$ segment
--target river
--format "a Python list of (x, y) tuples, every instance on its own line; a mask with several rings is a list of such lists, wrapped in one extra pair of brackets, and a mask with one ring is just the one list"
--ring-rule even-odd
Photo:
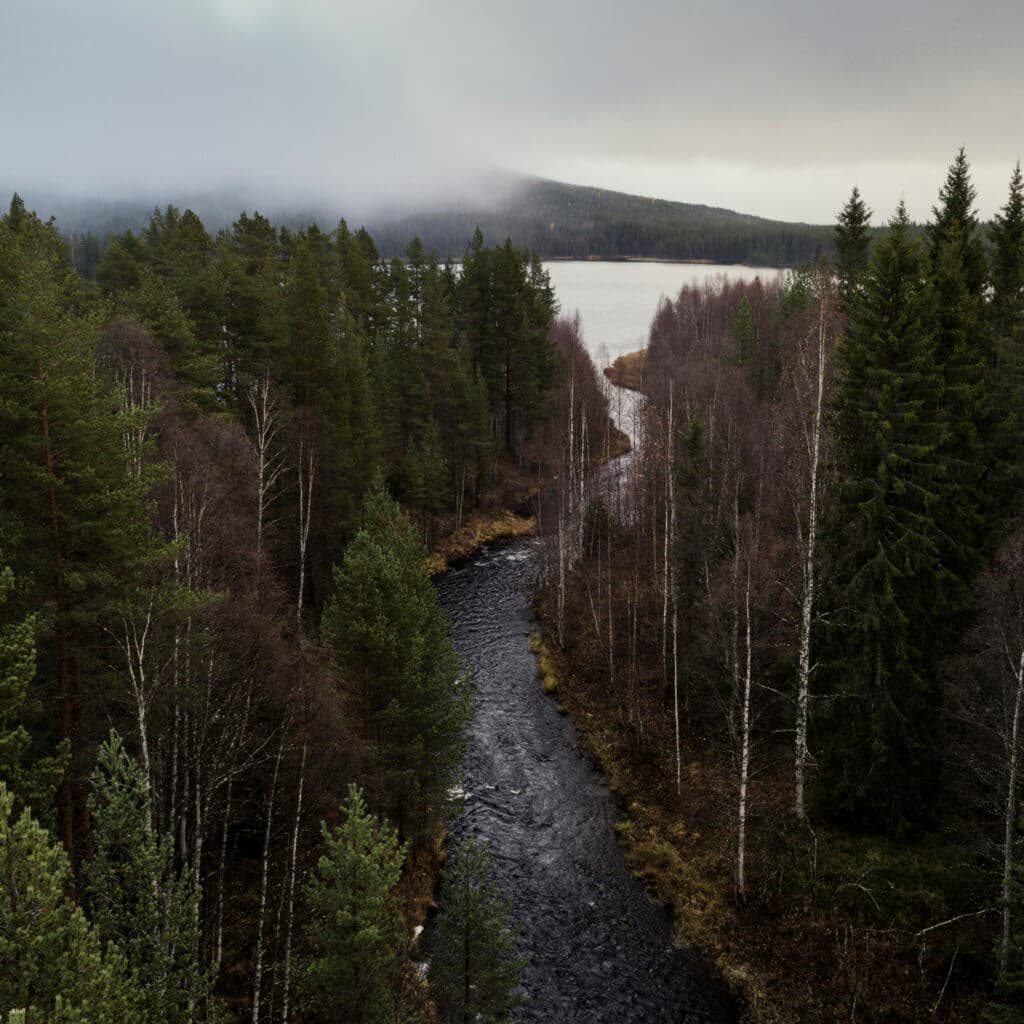
[[(538, 564), (536, 540), (487, 551), (437, 580), (439, 596), (452, 621), (458, 657), (474, 677), (477, 704), (464, 765), (464, 810), (452, 829), (454, 836), (473, 835), (486, 842), (494, 858), (494, 881), (511, 902), (521, 936), (520, 950), (528, 959), (523, 985), (526, 1001), (516, 1014), (517, 1021), (551, 1024), (621, 1024), (628, 1022), (726, 1022), (735, 1014), (719, 985), (711, 980), (697, 952), (673, 947), (671, 922), (628, 871), (614, 835), (616, 807), (602, 778), (583, 756), (573, 724), (543, 691), (529, 643), (536, 626), (529, 598)], [(600, 367), (620, 353), (641, 347), (660, 295), (675, 292), (682, 283), (721, 268), (665, 264), (547, 264), (564, 312), (579, 308), (586, 340)]]
[(475, 677), (477, 706), (464, 767), (465, 809), (453, 832), (481, 837), (492, 851), (496, 886), (512, 901), (515, 920), (522, 933), (521, 950), (529, 959), (523, 983), (528, 1002), (517, 1012), (518, 1021), (571, 1023), (728, 1021), (723, 1001), (694, 954), (672, 948), (671, 923), (628, 872), (612, 831), (616, 815), (608, 789), (580, 752), (574, 727), (541, 688), (529, 642), (535, 624), (528, 596), (535, 567), (535, 540), (487, 552), (441, 578), (437, 588), (453, 623), (459, 657)]

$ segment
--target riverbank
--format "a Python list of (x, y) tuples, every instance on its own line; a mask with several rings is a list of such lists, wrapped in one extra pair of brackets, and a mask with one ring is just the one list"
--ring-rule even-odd
[(429, 573), (435, 575), (447, 571), (450, 567), (471, 557), (488, 545), (535, 535), (537, 528), (537, 517), (520, 515), (508, 509), (503, 509), (492, 513), (480, 513), (471, 515), (465, 524), (442, 539), (431, 554), (427, 564)]
[(676, 793), (670, 722), (647, 719), (640, 744), (636, 721), (629, 722), (622, 689), (609, 690), (591, 668), (581, 670), (579, 647), (562, 651), (538, 638), (534, 641), (542, 687), (575, 725), (582, 747), (605, 776), (624, 816), (614, 826), (629, 868), (673, 918), (675, 942), (682, 948), (699, 948), (730, 989), (749, 1024), (829, 1024), (837, 1020), (970, 1022), (981, 1019), (991, 936), (986, 914), (958, 916), (970, 878), (954, 835), (939, 831), (914, 842), (899, 843), (869, 836), (855, 836), (821, 822), (799, 823), (789, 810), (791, 779), (783, 755), (758, 780), (758, 806), (748, 823), (748, 889), (743, 900), (735, 893), (735, 769), (728, 757), (694, 733), (684, 734), (680, 793)]
[[(550, 465), (539, 466), (530, 474), (509, 465), (504, 467), (495, 488), (494, 507), (472, 513), (462, 525), (443, 535), (436, 543), (427, 561), (427, 570), (432, 575), (440, 574), (472, 557), (489, 545), (501, 544), (536, 535), (538, 528), (537, 517), (522, 511), (535, 504), (543, 489), (557, 477), (557, 467)], [(599, 447), (589, 463), (590, 469), (595, 469), (620, 457), (631, 450), (630, 435), (611, 424), (606, 435), (607, 443)]]

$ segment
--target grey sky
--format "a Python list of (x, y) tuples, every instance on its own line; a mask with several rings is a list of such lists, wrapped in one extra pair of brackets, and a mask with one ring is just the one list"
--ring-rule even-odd
[(353, 202), (415, 198), (464, 189), (480, 169), (506, 169), (790, 219), (830, 221), (855, 181), (881, 219), (903, 195), (914, 217), (926, 217), (951, 155), (963, 143), (973, 164), (984, 215), (1003, 202), (1012, 165), (1024, 150), (1024, 4), (1017, 0), (864, 0), (860, 3), (796, 0), (769, 3), (699, 0), (200, 0), (0, 0), (0, 185), (105, 193), (246, 186), (304, 199), (322, 196)]

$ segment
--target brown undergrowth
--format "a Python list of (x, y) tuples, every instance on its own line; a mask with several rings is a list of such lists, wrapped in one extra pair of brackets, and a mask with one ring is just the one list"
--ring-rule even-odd
[(625, 720), (622, 697), (580, 676), (567, 656), (537, 636), (533, 644), (543, 685), (572, 716), (583, 745), (604, 773), (624, 812), (616, 828), (628, 864), (650, 893), (672, 913), (678, 945), (699, 948), (737, 998), (744, 1020), (758, 1024), (813, 1024), (844, 1020), (877, 1022), (981, 1020), (991, 949), (991, 925), (985, 913), (931, 929), (976, 904), (961, 844), (941, 832), (910, 844), (850, 834), (830, 826), (799, 823), (789, 811), (790, 781), (784, 760), (757, 779), (757, 797), (748, 826), (748, 890), (743, 900), (735, 892), (734, 776), (729, 758), (690, 735), (683, 748), (680, 794), (676, 794), (671, 739), (648, 724), (646, 738), (638, 742), (636, 724)]

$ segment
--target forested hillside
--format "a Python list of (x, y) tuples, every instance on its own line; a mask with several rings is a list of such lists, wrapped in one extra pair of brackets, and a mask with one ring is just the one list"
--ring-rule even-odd
[[(832, 251), (832, 232), (827, 226), (785, 223), (718, 208), (657, 199), (541, 179), (512, 180), (494, 188), (491, 198), (417, 205), (399, 212), (369, 211), (364, 219), (381, 253), (386, 257), (403, 256), (409, 239), (418, 235), (426, 248), (445, 257), (459, 258), (478, 226), (489, 239), (506, 239), (545, 258), (622, 258), (637, 257), (774, 266), (796, 266)], [(101, 201), (40, 195), (36, 204), (41, 215), (55, 215), (77, 267), (92, 278), (104, 247), (115, 233), (144, 228), (152, 213), (152, 204), (142, 200)], [(325, 202), (288, 207), (276, 199), (268, 204), (276, 220), (294, 229), (311, 222), (335, 223), (340, 211)], [(238, 215), (241, 200), (221, 194), (183, 198), (211, 228), (228, 227)]]
[(474, 208), (416, 212), (406, 217), (376, 221), (374, 232), (385, 248), (395, 249), (402, 237), (417, 233), (440, 252), (459, 252), (476, 224), (491, 238), (511, 237), (515, 244), (529, 248), (545, 258), (618, 258), (639, 257), (794, 267), (831, 251), (832, 235), (828, 227), (780, 222), (723, 209), (646, 197), (534, 178), (521, 184), (496, 206), (479, 204)]
[(656, 312), (642, 369), (638, 454), (632, 488), (580, 488), (571, 469), (586, 454), (586, 434), (566, 420), (559, 536), (549, 542), (547, 580), (541, 599), (548, 670), (630, 810), (620, 829), (633, 867), (677, 913), (681, 937), (709, 950), (761, 1021), (909, 1020), (1024, 1020), (1024, 870), (1019, 825), (1024, 665), (1022, 474), (1024, 455), (1024, 181), (1018, 166), (986, 252), (967, 161), (962, 150), (949, 171), (924, 238), (915, 238), (901, 205), (873, 247), (866, 208), (855, 190), (836, 227), (836, 261), (796, 272), (784, 282), (689, 285)]
[[(112, 238), (90, 284), (72, 267), (59, 234), (15, 197), (0, 224), (0, 908), (0, 1017), (36, 1021), (422, 1021), (428, 991), (410, 961), (409, 941), (430, 897), (469, 707), (469, 682), (460, 676), (447, 624), (425, 571), (428, 548), (479, 512), (524, 500), (544, 476), (551, 415), (580, 356), (552, 327), (553, 295), (537, 260), (509, 244), (491, 250), (475, 235), (457, 276), (413, 241), (404, 260), (383, 261), (367, 231), (288, 231), (255, 213), (211, 237), (195, 213), (166, 207), (141, 231)], [(516, 976), (497, 903), (486, 920), (450, 909), (438, 957), (475, 927), (490, 936), (471, 969), (505, 971), (506, 983), (488, 990), (494, 1006), (507, 1004)], [(433, 998), (449, 1017), (477, 976), (454, 953)], [(485, 863), (469, 848), (454, 859), (446, 885), (486, 887)]]

